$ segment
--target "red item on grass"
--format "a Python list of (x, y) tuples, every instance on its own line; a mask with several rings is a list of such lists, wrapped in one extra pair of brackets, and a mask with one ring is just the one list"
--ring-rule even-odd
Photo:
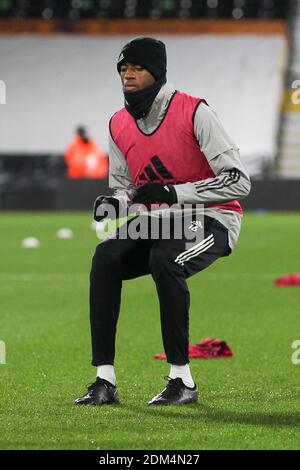
[[(233, 352), (229, 345), (224, 341), (208, 337), (208, 338), (204, 339), (200, 342), (196, 344), (189, 344), (189, 358), (200, 358), (204, 359), (219, 358), (229, 357), (233, 356)], [(166, 359), (165, 353), (161, 353), (154, 356), (157, 359)]]
[(300, 273), (295, 273), (293, 274), (285, 275), (275, 280), (275, 285), (281, 287), (300, 286)]

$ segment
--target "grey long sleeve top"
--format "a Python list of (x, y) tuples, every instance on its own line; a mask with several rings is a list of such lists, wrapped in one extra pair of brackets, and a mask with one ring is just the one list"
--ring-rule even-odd
[[(194, 132), (199, 145), (216, 177), (197, 182), (174, 185), (177, 195), (178, 203), (211, 204), (226, 202), (235, 199), (241, 199), (249, 194), (251, 186), (249, 177), (241, 161), (238, 148), (224, 129), (214, 111), (203, 102), (197, 108), (194, 119)], [(115, 190), (114, 196), (118, 198), (123, 204), (129, 205), (135, 192), (135, 187), (124, 156), (110, 135), (109, 140), (109, 187)], [(137, 121), (138, 127), (145, 133), (151, 134), (163, 119), (170, 100), (175, 90), (169, 83), (163, 86), (155, 99), (148, 116)], [(228, 229), (229, 237), (229, 245), (233, 249), (235, 245), (240, 231), (241, 215), (235, 212), (218, 208), (203, 208), (201, 205), (198, 212), (207, 215), (216, 219)], [(168, 212), (168, 208), (162, 211)], [(158, 213), (150, 213), (154, 216)]]

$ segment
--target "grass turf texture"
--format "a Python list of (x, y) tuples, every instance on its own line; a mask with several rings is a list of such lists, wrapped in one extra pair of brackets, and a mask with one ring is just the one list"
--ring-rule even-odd
[[(97, 240), (90, 226), (90, 215), (57, 213), (29, 214), (1, 214), (0, 250), (1, 254), (1, 317), (0, 340), (6, 341), (7, 365), (0, 365), (1, 406), (0, 411), (0, 449), (295, 449), (299, 449), (300, 438), (299, 383), (300, 367), (291, 363), (292, 342), (300, 337), (299, 288), (275, 288), (272, 281), (279, 275), (300, 270), (300, 248), (299, 244), (300, 218), (298, 214), (246, 214), (238, 247), (232, 256), (222, 259), (189, 280), (191, 292), (190, 341), (196, 342), (208, 336), (224, 339), (233, 347), (234, 357), (230, 359), (191, 361), (192, 372), (202, 394), (199, 404), (180, 407), (146, 407), (147, 401), (164, 387), (169, 368), (166, 362), (153, 359), (153, 354), (162, 351), (158, 306), (154, 284), (149, 276), (126, 282), (123, 288), (123, 299), (118, 331), (116, 367), (121, 404), (101, 407), (75, 407), (72, 401), (85, 391), (85, 384), (94, 380), (94, 369), (90, 365), (90, 347), (88, 313), (88, 277), (90, 262)], [(28, 236), (35, 236), (41, 240), (40, 249), (21, 248), (21, 240)], [(76, 236), (70, 240), (58, 240), (54, 234), (59, 227), (70, 227)]]

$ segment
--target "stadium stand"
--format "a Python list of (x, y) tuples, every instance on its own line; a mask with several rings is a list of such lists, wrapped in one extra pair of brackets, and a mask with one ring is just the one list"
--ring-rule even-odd
[(236, 19), (249, 18), (286, 18), (288, 14), (288, 3), (280, 0), (209, 0), (196, 1), (188, 0), (66, 0), (62, 1), (56, 0), (42, 0), (38, 1), (22, 0), (0, 0), (0, 17), (11, 18), (41, 18), (47, 20), (56, 18), (75, 20), (89, 18), (150, 18), (154, 19), (167, 18), (232, 18)]
[(278, 158), (278, 174), (284, 177), (295, 178), (300, 178), (300, 92), (296, 92), (300, 87), (300, 2), (293, 3), (293, 12), (290, 29), (291, 35), (291, 51), (286, 83), (286, 89), (284, 94), (282, 114), (281, 127), (279, 135)]

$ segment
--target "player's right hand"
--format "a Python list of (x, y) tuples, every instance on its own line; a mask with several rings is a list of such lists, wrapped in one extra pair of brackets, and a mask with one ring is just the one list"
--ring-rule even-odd
[(94, 220), (98, 222), (102, 221), (106, 217), (113, 220), (119, 217), (119, 201), (117, 198), (110, 196), (105, 196), (101, 195), (96, 198), (93, 209), (94, 216)]

